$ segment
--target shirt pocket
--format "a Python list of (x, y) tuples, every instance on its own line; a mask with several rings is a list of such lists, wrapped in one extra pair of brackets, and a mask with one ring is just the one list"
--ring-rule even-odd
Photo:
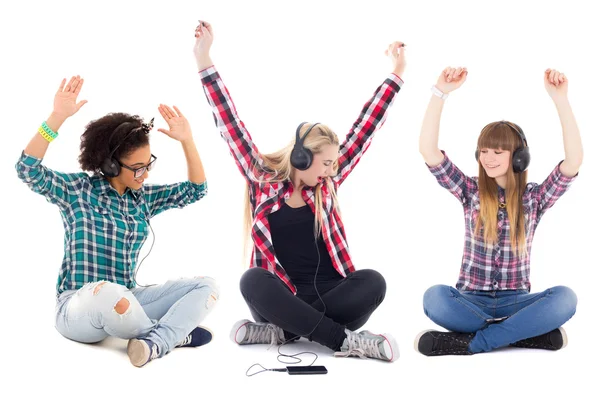
[(90, 215), (91, 213), (91, 219), (97, 231), (110, 232), (115, 231), (116, 226), (111, 211), (107, 208), (102, 207), (98, 206), (91, 206)]

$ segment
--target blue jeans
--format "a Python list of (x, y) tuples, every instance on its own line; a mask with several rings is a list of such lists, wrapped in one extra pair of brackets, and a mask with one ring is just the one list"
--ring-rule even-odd
[(530, 293), (526, 290), (488, 291), (460, 291), (447, 285), (435, 285), (425, 292), (423, 302), (425, 313), (432, 321), (450, 331), (470, 333), (476, 333), (469, 346), (469, 351), (473, 353), (485, 352), (512, 344), (520, 340), (537, 336), (551, 331), (561, 326), (575, 314), (578, 296), (569, 288), (564, 286), (557, 286), (540, 293)]
[(56, 302), (56, 328), (64, 337), (78, 342), (89, 343), (99, 342), (110, 335), (124, 339), (141, 338), (147, 339), (158, 345), (159, 357), (165, 355), (181, 341), (207, 316), (218, 298), (218, 289), (215, 281), (207, 276), (197, 278), (173, 280), (161, 285), (128, 289), (124, 286), (107, 281), (91, 282), (79, 289), (62, 292)]

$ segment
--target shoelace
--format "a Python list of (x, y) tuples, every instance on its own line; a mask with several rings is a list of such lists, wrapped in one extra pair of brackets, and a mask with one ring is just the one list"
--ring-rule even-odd
[(178, 347), (180, 347), (188, 344), (191, 343), (192, 339), (192, 335), (190, 334), (183, 339), (183, 341), (178, 344)]
[(523, 346), (534, 348), (551, 349), (555, 348), (552, 343), (549, 334), (546, 334), (540, 337), (527, 338), (517, 342), (518, 345)]
[(281, 329), (272, 324), (264, 324), (249, 323), (247, 326), (248, 331), (249, 329), (247, 343), (252, 344), (263, 344), (268, 343), (272, 346), (279, 343), (279, 337), (278, 330)]
[(368, 358), (387, 359), (380, 353), (378, 345), (382, 338), (381, 336), (370, 338), (360, 334), (353, 333), (347, 336), (348, 344), (348, 350), (344, 352), (339, 352), (335, 354), (346, 357), (351, 356), (357, 356), (363, 359)]
[(467, 342), (462, 338), (457, 337), (449, 334), (442, 334), (433, 338), (435, 338), (439, 345), (439, 350), (453, 350), (454, 346), (454, 343), (458, 343), (460, 347), (464, 347), (468, 346), (468, 342)]
[(157, 344), (153, 344), (151, 349), (151, 353), (149, 359), (149, 361), (154, 359), (158, 357), (158, 353), (159, 353), (158, 349), (158, 345)]

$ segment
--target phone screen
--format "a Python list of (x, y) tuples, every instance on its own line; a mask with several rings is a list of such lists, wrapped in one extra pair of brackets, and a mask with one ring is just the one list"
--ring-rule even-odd
[(325, 374), (327, 373), (327, 369), (323, 366), (288, 366), (287, 368), (288, 374)]

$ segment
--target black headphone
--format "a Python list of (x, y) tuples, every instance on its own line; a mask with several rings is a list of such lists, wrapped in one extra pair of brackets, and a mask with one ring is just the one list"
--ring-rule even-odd
[[(519, 137), (521, 139), (522, 145), (516, 149), (513, 153), (512, 158), (512, 165), (514, 173), (519, 173), (524, 171), (528, 168), (530, 161), (530, 154), (529, 149), (525, 135), (521, 128), (517, 124), (511, 123), (507, 123), (507, 121), (500, 121), (501, 124), (509, 126)], [(479, 162), (479, 148), (477, 148), (475, 155), (477, 161)]]
[(306, 132), (301, 139), (299, 135), (300, 129), (308, 122), (302, 122), (298, 127), (296, 131), (296, 140), (291, 155), (290, 160), (293, 167), (300, 170), (307, 170), (311, 166), (313, 158), (313, 154), (310, 150), (303, 146), (303, 143), (308, 134), (318, 123), (313, 124)]
[[(100, 169), (102, 173), (105, 177), (117, 177), (120, 173), (121, 166), (119, 161), (115, 158), (112, 157), (116, 151), (125, 141), (136, 129), (132, 129), (131, 131), (127, 133), (124, 137), (102, 162)], [(109, 146), (115, 133), (119, 131), (123, 127), (127, 125), (132, 123), (128, 121), (122, 123), (114, 130), (109, 138), (108, 142)]]

